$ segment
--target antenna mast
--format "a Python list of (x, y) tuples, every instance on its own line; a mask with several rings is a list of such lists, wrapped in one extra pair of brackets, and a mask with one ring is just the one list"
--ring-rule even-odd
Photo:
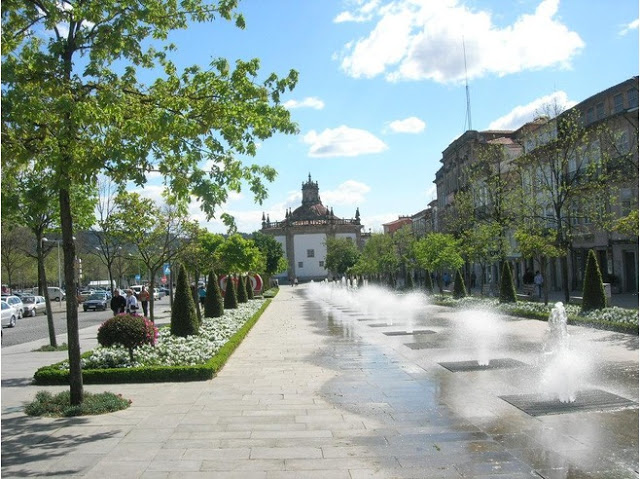
[(465, 130), (472, 130), (471, 112), (470, 103), (470, 95), (468, 81), (467, 70), (466, 51), (464, 39), (464, 35), (462, 38), (463, 46), (464, 63), (465, 71), (465, 78), (466, 100), (466, 111), (465, 126)]

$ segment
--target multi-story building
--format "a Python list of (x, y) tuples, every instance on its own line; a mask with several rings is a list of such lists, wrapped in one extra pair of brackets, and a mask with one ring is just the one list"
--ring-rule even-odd
[[(617, 179), (602, 196), (600, 208), (603, 217), (619, 218), (638, 208), (638, 77), (634, 77), (596, 94), (555, 117), (540, 117), (514, 131), (467, 131), (445, 149), (441, 158), (442, 165), (436, 174), (438, 223), (439, 230), (447, 230), (451, 215), (457, 215), (454, 198), (458, 192), (471, 191), (477, 216), (490, 209), (492, 199), (490, 182), (473, 176), (474, 167), (489, 145), (501, 145), (506, 171), (511, 168), (510, 164), (520, 158), (533, 158), (544, 155), (544, 148), (552, 149), (566, 139), (558, 131), (558, 125), (572, 116), (578, 118), (575, 127), (585, 132), (577, 142), (559, 156), (564, 156), (560, 173), (566, 178), (579, 172), (581, 167), (598, 168), (603, 165), (618, 172)], [(582, 276), (588, 248), (597, 251), (605, 281), (611, 282), (613, 291), (638, 291), (638, 234), (629, 236), (603, 228), (575, 199), (575, 207), (566, 209), (557, 218), (559, 212), (547, 211), (547, 216), (565, 224), (571, 230), (568, 261), (569, 288), (580, 289), (582, 282)], [(504, 256), (513, 263), (518, 284), (525, 267), (532, 266), (519, 258), (518, 245), (511, 239), (511, 248)], [(548, 283), (552, 289), (560, 289), (562, 284), (559, 260), (549, 260)], [(495, 268), (487, 273), (494, 281), (497, 273)], [(538, 174), (544, 175), (544, 171), (539, 170)], [(542, 189), (537, 194), (543, 196)]]
[(276, 277), (281, 280), (291, 280), (296, 277), (302, 281), (326, 279), (331, 273), (325, 267), (327, 238), (348, 238), (360, 247), (362, 240), (362, 228), (359, 211), (356, 207), (355, 218), (351, 219), (340, 218), (334, 214), (333, 208), (328, 208), (321, 203), (318, 183), (312, 181), (310, 174), (308, 181), (302, 184), (302, 204), (294, 210), (287, 209), (284, 220), (272, 222), (269, 217), (263, 216), (261, 232), (274, 237), (282, 246), (289, 264), (288, 271)]
[(412, 224), (412, 219), (408, 216), (399, 216), (397, 220), (394, 220), (390, 222), (383, 224), (383, 233), (391, 235), (404, 226)]

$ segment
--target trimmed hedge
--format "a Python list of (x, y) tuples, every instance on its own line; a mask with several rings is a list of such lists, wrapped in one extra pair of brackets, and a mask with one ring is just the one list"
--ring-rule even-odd
[[(229, 339), (211, 359), (203, 364), (192, 366), (165, 366), (105, 369), (86, 369), (82, 371), (84, 384), (149, 383), (154, 382), (174, 382), (203, 381), (212, 379), (215, 375), (224, 365), (233, 352), (252, 328), (270, 303), (269, 298), (254, 315), (233, 335)], [(34, 375), (34, 382), (38, 385), (69, 385), (69, 371), (65, 369), (60, 369), (62, 362), (39, 368)], [(81, 355), (88, 358), (91, 354), (91, 350)]]

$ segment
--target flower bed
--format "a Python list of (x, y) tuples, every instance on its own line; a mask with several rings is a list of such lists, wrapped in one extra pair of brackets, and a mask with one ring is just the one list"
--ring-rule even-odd
[[(615, 307), (611, 307), (600, 310), (595, 310), (588, 313), (582, 313), (580, 305), (564, 305), (569, 324), (585, 325), (600, 329), (604, 329), (638, 335), (638, 310)], [(553, 304), (546, 305), (540, 302), (522, 301), (514, 303), (499, 303), (498, 298), (483, 298), (468, 296), (458, 300), (448, 295), (436, 295), (432, 297), (434, 303), (444, 306), (463, 308), (489, 307), (495, 310), (509, 315), (534, 319), (548, 320)]]
[[(82, 355), (83, 381), (88, 384), (135, 382), (187, 381), (211, 379), (226, 361), (266, 308), (271, 300), (254, 300), (240, 305), (237, 310), (226, 310), (221, 318), (204, 318), (198, 335), (189, 336), (185, 338), (172, 336), (168, 327), (160, 329), (155, 346), (145, 345), (135, 349), (134, 362), (130, 361), (128, 349), (118, 346), (105, 348), (101, 347)], [(34, 377), (36, 384), (69, 384), (68, 360), (38, 369)]]

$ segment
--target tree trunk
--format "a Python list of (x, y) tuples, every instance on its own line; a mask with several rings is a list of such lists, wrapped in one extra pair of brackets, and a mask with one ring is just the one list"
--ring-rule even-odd
[(564, 297), (565, 304), (569, 304), (570, 298), (569, 278), (568, 269), (568, 258), (566, 254), (560, 258), (561, 266), (562, 286)]
[(66, 291), (68, 350), (69, 363), (70, 399), (71, 405), (80, 405), (83, 400), (83, 386), (78, 323), (78, 313), (77, 290), (75, 282), (75, 246), (73, 236), (73, 223), (69, 191), (61, 187), (59, 194), (62, 239), (64, 258), (64, 275)]
[(37, 244), (38, 280), (39, 292), (45, 299), (46, 311), (50, 345), (55, 348), (57, 347), (57, 343), (53, 318), (53, 314), (47, 286), (46, 273), (44, 266), (44, 260), (42, 244), (42, 237), (37, 237)]

